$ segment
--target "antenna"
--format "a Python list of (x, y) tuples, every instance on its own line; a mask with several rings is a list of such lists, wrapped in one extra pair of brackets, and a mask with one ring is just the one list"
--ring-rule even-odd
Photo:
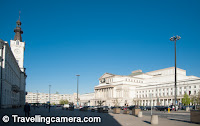
[(19, 20), (20, 22), (20, 17), (21, 11), (19, 11)]

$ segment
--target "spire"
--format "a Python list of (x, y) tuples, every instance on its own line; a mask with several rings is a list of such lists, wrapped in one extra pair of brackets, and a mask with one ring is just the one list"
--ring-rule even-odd
[(19, 11), (19, 18), (16, 23), (16, 28), (14, 30), (15, 33), (14, 40), (18, 40), (22, 42), (22, 39), (21, 34), (23, 34), (23, 31), (21, 29), (21, 24), (22, 24), (20, 20), (20, 15), (21, 11)]

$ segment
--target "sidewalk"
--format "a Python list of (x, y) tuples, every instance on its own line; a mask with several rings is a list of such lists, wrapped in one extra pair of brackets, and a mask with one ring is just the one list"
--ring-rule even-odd
[[(150, 124), (151, 116), (144, 116), (140, 118), (132, 115), (122, 114), (117, 114), (109, 113), (109, 114), (114, 117), (113, 118), (117, 120), (118, 122), (119, 123), (124, 126), (147, 126), (150, 125), (148, 126), (152, 125)], [(159, 118), (158, 126), (199, 126), (199, 124), (189, 123), (191, 122), (175, 119)]]

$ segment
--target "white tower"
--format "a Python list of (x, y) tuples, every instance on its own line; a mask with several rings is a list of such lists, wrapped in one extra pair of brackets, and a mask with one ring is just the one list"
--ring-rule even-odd
[(14, 40), (10, 40), (10, 46), (16, 60), (22, 72), (26, 72), (24, 70), (24, 65), (23, 67), (24, 61), (24, 54), (25, 46), (25, 42), (22, 42), (22, 39), (21, 34), (23, 34), (23, 31), (21, 29), (21, 25), (20, 16), (19, 19), (16, 23), (17, 26), (16, 27), (14, 30), (15, 34)]

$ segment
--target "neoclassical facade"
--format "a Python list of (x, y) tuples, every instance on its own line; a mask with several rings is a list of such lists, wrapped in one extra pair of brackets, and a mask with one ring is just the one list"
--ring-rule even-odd
[(25, 42), (22, 42), (22, 38), (21, 35), (23, 32), (21, 29), (21, 21), (19, 20), (18, 19), (16, 28), (14, 29), (15, 35), (14, 40), (10, 40), (10, 47), (7, 41), (0, 40), (0, 67), (1, 65), (0, 72), (0, 106), (1, 108), (5, 108), (21, 106), (25, 104), (25, 99), (26, 91), (25, 93), (26, 79), (27, 75), (26, 74), (24, 66), (23, 67), (24, 62), (24, 58)]
[[(93, 101), (94, 105), (98, 105), (98, 101), (104, 101), (103, 105), (109, 106), (113, 106), (116, 104), (121, 105), (119, 106), (124, 106), (125, 104), (132, 105), (138, 104), (139, 105), (150, 106), (150, 104), (152, 99), (152, 105), (156, 106), (157, 105), (165, 105), (165, 106), (169, 105), (174, 104), (174, 97), (175, 93), (174, 82), (174, 67), (169, 67), (171, 68), (167, 68), (149, 72), (145, 73), (142, 72), (142, 70), (133, 71), (130, 75), (118, 75), (107, 73), (103, 74), (99, 79), (99, 85), (95, 87), (95, 99), (93, 99)], [(200, 90), (200, 78), (195, 76), (187, 76), (186, 74), (186, 70), (181, 69), (177, 67), (177, 96), (178, 104), (180, 104), (184, 94), (186, 93), (191, 96), (196, 95), (197, 95)]]

